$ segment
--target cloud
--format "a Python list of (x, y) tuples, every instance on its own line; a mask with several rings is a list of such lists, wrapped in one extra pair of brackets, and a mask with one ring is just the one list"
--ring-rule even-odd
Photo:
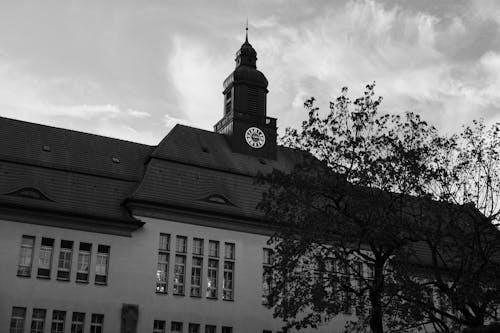
[[(497, 67), (498, 53), (490, 51), (485, 45), (485, 52), (476, 54), (476, 50), (457, 50), (453, 52), (443, 52), (442, 44), (445, 39), (449, 45), (458, 45), (465, 40), (472, 40), (484, 25), (480, 22), (465, 20), (459, 14), (445, 19), (428, 12), (412, 10), (396, 5), (385, 5), (376, 1), (349, 1), (335, 9), (326, 9), (312, 19), (290, 24), (280, 23), (268, 30), (263, 29), (259, 34), (267, 36), (255, 43), (259, 58), (264, 63), (262, 67), (270, 82), (269, 90), (275, 108), (268, 108), (278, 118), (282, 127), (291, 125), (296, 126), (305, 115), (302, 109), (302, 102), (306, 97), (315, 96), (326, 106), (329, 99), (338, 95), (342, 86), (349, 86), (353, 97), (358, 96), (366, 83), (377, 81), (377, 92), (384, 96), (382, 112), (394, 112), (415, 111), (447, 131), (458, 129), (461, 123), (479, 117), (492, 118), (490, 109), (499, 110), (498, 85), (500, 73)], [(462, 53), (467, 52), (471, 55), (465, 58)], [(470, 35), (469, 27), (476, 27)]]
[(147, 112), (132, 109), (128, 109), (127, 112), (130, 116), (138, 118), (147, 118), (151, 117), (151, 114)]
[(177, 97), (179, 101), (179, 111), (182, 115), (181, 118), (188, 122), (195, 123), (200, 127), (210, 129), (217, 121), (222, 114), (222, 83), (225, 73), (230, 74), (227, 68), (227, 64), (217, 62), (215, 57), (207, 45), (199, 41), (193, 40), (187, 37), (178, 35), (173, 38), (172, 51), (167, 63), (166, 74), (171, 81), (177, 93)]
[[(53, 78), (45, 80), (30, 74), (26, 73), (14, 65), (1, 61), (0, 66), (0, 115), (7, 117), (87, 132), (94, 133), (126, 140), (152, 144), (158, 143), (159, 139), (148, 131), (140, 131), (132, 127), (134, 119), (150, 117), (149, 113), (133, 109), (125, 109), (116, 104), (61, 104), (53, 100), (53, 96), (46, 93), (53, 91), (54, 85), (68, 92), (72, 90), (63, 88), (73, 85), (70, 79), (64, 78)], [(66, 95), (65, 100), (70, 101), (70, 97)]]

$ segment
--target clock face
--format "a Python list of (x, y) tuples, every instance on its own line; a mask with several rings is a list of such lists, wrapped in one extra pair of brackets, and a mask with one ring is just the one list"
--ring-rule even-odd
[(265, 142), (265, 136), (262, 130), (256, 127), (251, 127), (246, 130), (245, 135), (246, 142), (253, 148), (260, 148), (264, 146)]

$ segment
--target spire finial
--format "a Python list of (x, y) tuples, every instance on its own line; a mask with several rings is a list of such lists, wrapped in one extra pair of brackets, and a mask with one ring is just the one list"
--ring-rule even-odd
[(246, 26), (245, 31), (246, 29), (246, 35), (245, 42), (248, 43), (248, 18), (247, 16), (246, 22)]

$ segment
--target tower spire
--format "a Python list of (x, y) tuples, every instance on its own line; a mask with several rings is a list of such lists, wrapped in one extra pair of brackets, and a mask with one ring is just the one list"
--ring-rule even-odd
[(245, 43), (248, 43), (248, 18), (247, 16), (246, 22), (246, 26), (245, 31), (246, 29), (246, 34)]

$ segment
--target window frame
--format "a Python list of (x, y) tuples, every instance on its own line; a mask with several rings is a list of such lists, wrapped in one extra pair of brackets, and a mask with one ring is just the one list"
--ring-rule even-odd
[(24, 333), (25, 324), (26, 318), (26, 307), (18, 307), (14, 306), (12, 307), (11, 318), (9, 328), (9, 333)]
[[(41, 243), (38, 255), (37, 278), (44, 279), (50, 279), (51, 277), (53, 257), (54, 255), (54, 247), (55, 241), (53, 238), (43, 237), (41, 239)], [(50, 243), (52, 245), (47, 245)]]
[[(83, 312), (72, 312), (71, 324), (70, 331), (72, 333), (83, 333), (85, 328), (85, 320), (86, 314)], [(80, 329), (80, 330), (77, 329), (81, 328)]]
[[(62, 281), (69, 281), (70, 279), (72, 263), (73, 255), (73, 247), (74, 243), (73, 241), (61, 240), (60, 245), (59, 255), (57, 265), (57, 272), (56, 279)], [(66, 244), (71, 244), (70, 247), (63, 247), (63, 242), (69, 242)], [(64, 263), (68, 264), (69, 267), (64, 267)], [(67, 254), (70, 258), (64, 258)], [(63, 263), (63, 267), (61, 267), (61, 259)]]
[[(52, 312), (51, 333), (64, 333), (65, 331), (66, 311), (58, 310), (53, 310)], [(55, 316), (58, 315), (62, 315), (62, 319)], [(58, 327), (54, 328), (55, 325), (63, 325)]]
[[(81, 283), (89, 283), (90, 275), (90, 268), (92, 264), (92, 247), (93, 247), (91, 243), (84, 242), (80, 242), (79, 245), (79, 249), (78, 254), (77, 263), (76, 282)], [(81, 262), (81, 258), (86, 258), (89, 260), (85, 263)], [(82, 264), (86, 264), (86, 271), (82, 269)], [(85, 279), (79, 278), (83, 275), (87, 275)], [(88, 250), (84, 249), (81, 248), (83, 247), (87, 247), (88, 244)]]
[[(36, 236), (22, 235), (21, 242), (19, 258), (18, 263), (17, 276), (22, 277), (31, 277), (34, 255)], [(25, 263), (27, 257), (30, 264)], [(31, 244), (25, 242), (25, 240), (31, 242)]]
[[(109, 273), (110, 251), (110, 246), (104, 245), (99, 244), (97, 249), (95, 269), (95, 274), (94, 285), (107, 285), (109, 281)], [(102, 272), (104, 274), (98, 274)]]

